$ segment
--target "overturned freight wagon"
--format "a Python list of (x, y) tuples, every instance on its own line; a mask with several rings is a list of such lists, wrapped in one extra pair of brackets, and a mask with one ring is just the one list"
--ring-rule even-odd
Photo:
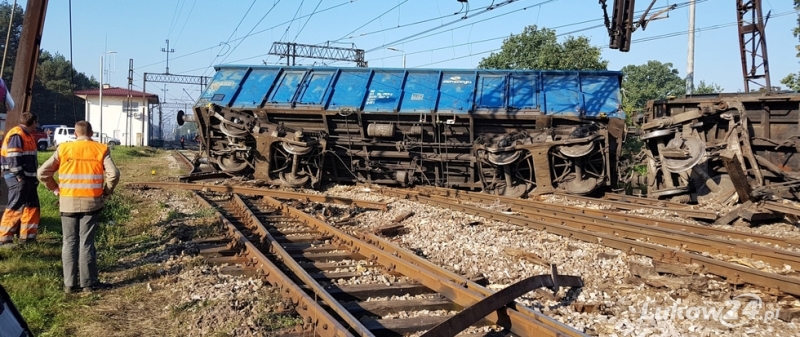
[(792, 93), (740, 93), (685, 96), (681, 98), (648, 102), (645, 118), (642, 122), (640, 139), (645, 143), (642, 161), (647, 167), (647, 174), (631, 176), (634, 185), (646, 186), (648, 197), (667, 198), (677, 201), (723, 202), (737, 195), (742, 202), (769, 195), (798, 199), (800, 184), (800, 94)]
[(620, 109), (621, 72), (607, 71), (524, 71), (246, 66), (225, 65), (216, 67), (217, 73), (194, 107), (205, 161), (230, 174), (248, 174), (276, 185), (318, 187), (322, 181), (345, 182), (365, 182), (408, 186), (418, 184), (464, 188), (511, 196), (560, 191), (581, 194), (615, 183), (617, 159), (624, 136), (624, 114)]

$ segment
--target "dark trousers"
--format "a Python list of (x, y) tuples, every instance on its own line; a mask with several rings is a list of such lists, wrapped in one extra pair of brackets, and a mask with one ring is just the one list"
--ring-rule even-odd
[(20, 240), (32, 240), (36, 238), (37, 233), (40, 220), (40, 205), (37, 192), (38, 180), (33, 177), (28, 177), (24, 178), (19, 182), (15, 176), (6, 173), (5, 181), (8, 187), (8, 198), (7, 205), (0, 224), (0, 243), (10, 243), (13, 239), (13, 235), (18, 231)]
[(62, 259), (64, 278), (64, 283), (66, 287), (88, 287), (98, 283), (98, 275), (95, 244), (95, 236), (100, 210), (87, 213), (61, 213), (63, 237)]

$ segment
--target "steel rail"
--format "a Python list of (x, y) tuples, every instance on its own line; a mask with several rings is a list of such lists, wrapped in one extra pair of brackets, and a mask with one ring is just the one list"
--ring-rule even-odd
[[(399, 256), (404, 259), (408, 260), (413, 264), (430, 272), (451, 280), (461, 285), (467, 289), (480, 293), (485, 296), (491, 296), (495, 292), (468, 279), (460, 275), (440, 267), (425, 259), (413, 254), (408, 254), (408, 251), (394, 244), (389, 241), (374, 234), (365, 232), (359, 232), (358, 235), (361, 239), (392, 255)], [(531, 319), (539, 322), (556, 330), (565, 330), (564, 324), (517, 302), (515, 301), (508, 304), (508, 307)]]
[(174, 153), (178, 155), (177, 156), (185, 165), (189, 167), (190, 171), (190, 174), (196, 171), (197, 169), (194, 165), (194, 163), (184, 154), (178, 150), (174, 148)]
[(170, 182), (145, 182), (143, 183), (127, 183), (125, 186), (129, 188), (138, 189), (156, 188), (161, 189), (173, 188), (186, 190), (201, 191), (210, 191), (222, 193), (236, 193), (249, 195), (268, 196), (280, 198), (311, 201), (312, 202), (327, 203), (356, 206), (368, 209), (387, 210), (387, 203), (353, 199), (324, 195), (310, 194), (270, 189), (239, 186), (186, 183)]
[(352, 330), (360, 336), (374, 336), (361, 322), (351, 314), (332, 296), (316, 281), (308, 273), (281, 245), (270, 233), (264, 225), (244, 202), (238, 194), (233, 194), (233, 200), (234, 206), (249, 226), (249, 230), (253, 230), (261, 235), (261, 243), (268, 245), (270, 253), (279, 257), (283, 264), (289, 269), (308, 287), (312, 290), (316, 297), (320, 299), (350, 326)]
[(411, 193), (386, 188), (378, 190), (384, 194), (414, 200), (423, 203), (507, 223), (549, 232), (562, 236), (593, 243), (598, 243), (608, 247), (649, 257), (663, 261), (673, 261), (686, 264), (698, 264), (710, 273), (724, 277), (732, 284), (739, 284), (746, 283), (777, 290), (794, 295), (800, 295), (800, 278), (794, 278), (761, 271), (734, 264), (671, 248), (614, 236), (603, 233), (594, 232), (516, 215), (505, 214), (475, 206), (465, 205), (453, 200), (445, 200), (428, 197), (417, 193)]
[[(605, 193), (602, 197), (602, 199), (611, 200), (627, 203), (636, 204), (646, 206), (660, 206), (672, 208), (693, 209), (691, 205), (680, 203), (663, 200), (635, 196), (615, 193)], [(594, 199), (588, 197), (558, 193), (560, 195), (570, 197), (574, 197), (582, 199)]]
[[(243, 248), (243, 254), (258, 269), (270, 284), (280, 287), (282, 296), (291, 300), (295, 307), (295, 311), (303, 317), (306, 330), (313, 330), (317, 335), (334, 337), (343, 336), (353, 336), (348, 330), (337, 321), (314, 300), (308, 295), (263, 254), (219, 211), (215, 209), (218, 218), (225, 226), (229, 235), (233, 237), (236, 243)], [(214, 209), (212, 205), (204, 198), (195, 192), (192, 192), (202, 206)]]
[(773, 211), (785, 214), (789, 214), (797, 216), (800, 216), (800, 207), (795, 206), (787, 204), (783, 204), (778, 202), (772, 201), (768, 201), (764, 203), (764, 208)]
[[(785, 263), (796, 270), (800, 268), (800, 254), (783, 250), (778, 250), (752, 244), (732, 241), (664, 228), (632, 223), (616, 222), (604, 218), (557, 210), (532, 207), (525, 208), (515, 207), (515, 211), (532, 219), (579, 229), (592, 231), (629, 239), (639, 240), (667, 246), (678, 247), (683, 250), (701, 253), (721, 254), (731, 257), (745, 257), (766, 262), (777, 268), (782, 268)], [(447, 201), (448, 197), (431, 195), (430, 198)]]
[[(742, 240), (751, 240), (786, 247), (800, 247), (800, 240), (772, 236), (711, 227), (659, 219), (655, 219), (637, 215), (619, 213), (573, 206), (569, 206), (545, 202), (499, 196), (441, 188), (419, 188), (420, 190), (438, 194), (443, 196), (459, 198), (486, 203), (491, 203), (498, 200), (517, 207), (517, 211), (529, 213), (545, 210), (568, 214), (577, 217), (584, 217), (598, 222), (600, 217), (609, 220), (614, 220), (616, 224), (626, 224), (644, 228), (653, 228), (670, 229), (682, 233), (690, 233), (699, 234), (705, 240), (709, 239), (704, 236), (716, 236)], [(735, 242), (725, 240), (725, 244), (735, 244)], [(754, 245), (754, 247), (764, 248), (765, 247)]]
[(605, 194), (602, 198), (594, 198), (570, 194), (556, 193), (556, 195), (579, 201), (607, 204), (620, 209), (629, 210), (644, 208), (673, 212), (681, 215), (690, 218), (714, 221), (720, 217), (719, 211), (692, 209), (690, 205), (663, 201), (624, 195), (620, 195), (609, 193)]
[[(352, 251), (367, 257), (374, 262), (384, 266), (389, 271), (396, 271), (441, 294), (458, 305), (467, 308), (477, 303), (488, 296), (475, 290), (466, 288), (454, 279), (432, 272), (413, 263), (408, 259), (414, 254), (409, 252), (398, 252), (391, 254), (373, 245), (348, 234), (302, 211), (284, 204), (272, 198), (265, 197), (263, 202), (273, 208), (279, 209), (285, 214), (293, 216), (299, 221), (311, 227), (334, 237), (333, 241), (340, 245), (350, 247)], [(515, 334), (526, 336), (586, 336), (580, 332), (562, 323), (555, 321), (545, 323), (541, 321), (549, 319), (542, 315), (535, 319), (516, 310), (505, 307), (485, 317), (488, 321), (508, 329)]]

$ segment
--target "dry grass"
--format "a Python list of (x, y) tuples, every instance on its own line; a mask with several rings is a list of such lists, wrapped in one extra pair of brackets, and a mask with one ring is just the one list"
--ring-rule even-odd
[[(163, 263), (170, 255), (166, 248), (174, 249), (176, 237), (187, 240), (197, 237), (218, 235), (218, 226), (210, 218), (211, 212), (193, 206), (176, 211), (176, 205), (184, 204), (193, 205), (185, 192), (152, 191), (144, 192), (127, 190), (121, 185), (105, 210), (97, 239), (99, 266), (102, 280), (117, 284), (115, 289), (99, 293), (64, 295), (60, 256), (61, 237), (60, 222), (55, 197), (40, 185), (40, 198), (42, 205), (42, 217), (39, 242), (33, 245), (0, 252), (0, 281), (7, 290), (37, 336), (147, 336), (180, 335), (179, 323), (169, 317), (169, 311), (164, 309), (171, 299), (171, 293), (164, 290), (148, 291), (148, 283), (161, 282), (182, 267), (164, 268)], [(118, 147), (111, 153), (122, 174), (121, 183), (156, 180), (170, 180), (185, 172), (167, 152), (160, 150)], [(44, 161), (51, 153), (40, 153), (40, 162)], [(156, 175), (150, 174), (155, 167)]]

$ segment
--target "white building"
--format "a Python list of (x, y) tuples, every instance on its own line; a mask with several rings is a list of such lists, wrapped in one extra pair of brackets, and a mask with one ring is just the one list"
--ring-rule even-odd
[[(159, 100), (158, 95), (116, 87), (111, 87), (106, 84), (102, 90), (103, 105), (102, 110), (102, 132), (108, 136), (119, 139), (122, 145), (149, 146), (149, 142), (153, 128), (150, 119), (150, 104), (158, 104)], [(86, 120), (90, 122), (94, 131), (101, 132), (100, 99), (100, 89), (76, 90), (75, 95), (85, 100)], [(130, 108), (128, 105), (130, 95)]]

